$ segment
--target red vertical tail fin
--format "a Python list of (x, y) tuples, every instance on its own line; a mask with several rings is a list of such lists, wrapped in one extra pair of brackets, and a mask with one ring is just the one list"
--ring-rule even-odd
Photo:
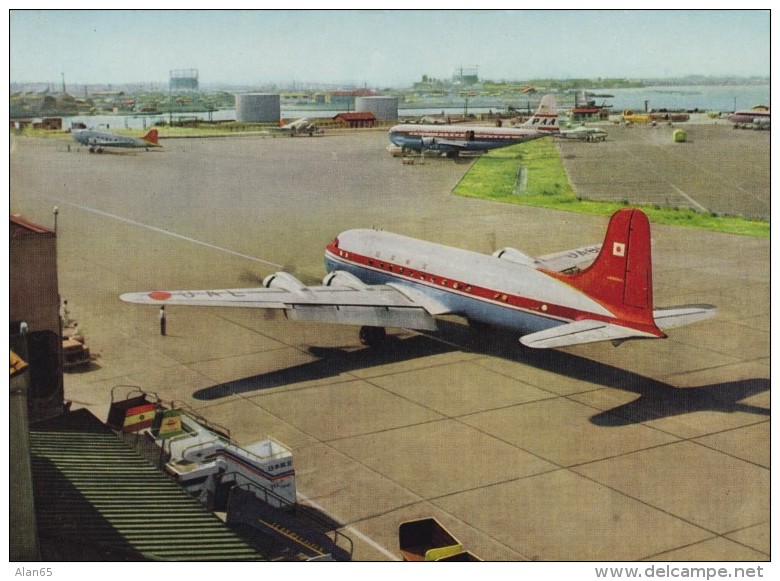
[(660, 337), (664, 334), (657, 328), (653, 315), (652, 266), (650, 228), (648, 218), (641, 210), (628, 208), (619, 210), (611, 217), (600, 253), (592, 265), (577, 274), (553, 274), (558, 278), (580, 290), (612, 312), (622, 322), (632, 327), (652, 332)]
[(142, 140), (158, 146), (158, 130), (152, 128), (146, 135), (141, 138)]

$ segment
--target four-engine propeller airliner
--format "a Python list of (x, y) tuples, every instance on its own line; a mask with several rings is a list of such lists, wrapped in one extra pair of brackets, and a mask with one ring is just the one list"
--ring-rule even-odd
[(560, 132), (556, 102), (552, 95), (544, 95), (536, 112), (529, 120), (515, 128), (493, 127), (469, 125), (452, 125), (448, 126), (403, 124), (394, 126), (389, 130), (389, 137), (392, 143), (406, 150), (443, 152), (452, 157), (463, 151), (484, 151), (504, 147), (550, 135), (558, 134)]
[(102, 153), (104, 148), (116, 147), (117, 148), (144, 148), (147, 150), (151, 147), (161, 147), (158, 142), (158, 131), (155, 129), (150, 130), (146, 135), (141, 138), (135, 138), (129, 136), (87, 129), (73, 131), (73, 138), (82, 145), (89, 146), (89, 153)]
[(715, 314), (715, 306), (691, 305), (654, 310), (649, 220), (641, 210), (628, 208), (617, 211), (610, 220), (603, 243), (533, 259), (516, 249), (506, 248), (489, 255), (427, 242), (383, 231), (357, 229), (341, 233), (326, 247), (325, 264), (328, 272), (321, 286), (307, 286), (285, 271), (266, 276), (262, 288), (180, 291), (160, 291), (123, 294), (120, 299), (133, 303), (282, 309), (291, 320), (309, 320), (360, 326), (360, 341), (371, 346), (383, 341), (386, 327), (436, 331), (436, 315), (458, 314), (473, 323), (502, 327), (522, 334), (521, 343), (532, 348), (551, 348), (609, 340), (615, 344), (634, 338), (664, 338), (668, 329), (705, 319)]

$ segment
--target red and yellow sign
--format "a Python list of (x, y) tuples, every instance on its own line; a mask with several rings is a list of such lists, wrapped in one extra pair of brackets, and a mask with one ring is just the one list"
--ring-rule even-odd
[(151, 426), (155, 416), (156, 410), (156, 404), (151, 403), (129, 408), (126, 412), (123, 424), (122, 431), (126, 433), (142, 430)]

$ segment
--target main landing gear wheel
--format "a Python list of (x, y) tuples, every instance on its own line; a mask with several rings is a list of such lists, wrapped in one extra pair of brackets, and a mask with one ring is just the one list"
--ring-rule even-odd
[(470, 319), (468, 321), (468, 326), (474, 333), (488, 335), (492, 332), (495, 333), (496, 331), (495, 327), (483, 322)]
[(370, 347), (374, 347), (379, 345), (386, 339), (386, 332), (385, 328), (381, 327), (364, 326), (360, 328), (359, 337), (361, 343)]

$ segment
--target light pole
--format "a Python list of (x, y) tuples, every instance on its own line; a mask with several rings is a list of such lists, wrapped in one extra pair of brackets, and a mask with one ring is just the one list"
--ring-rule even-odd
[(53, 209), (54, 221), (54, 229), (55, 235), (57, 232), (57, 220), (59, 211), (57, 206), (56, 205)]

